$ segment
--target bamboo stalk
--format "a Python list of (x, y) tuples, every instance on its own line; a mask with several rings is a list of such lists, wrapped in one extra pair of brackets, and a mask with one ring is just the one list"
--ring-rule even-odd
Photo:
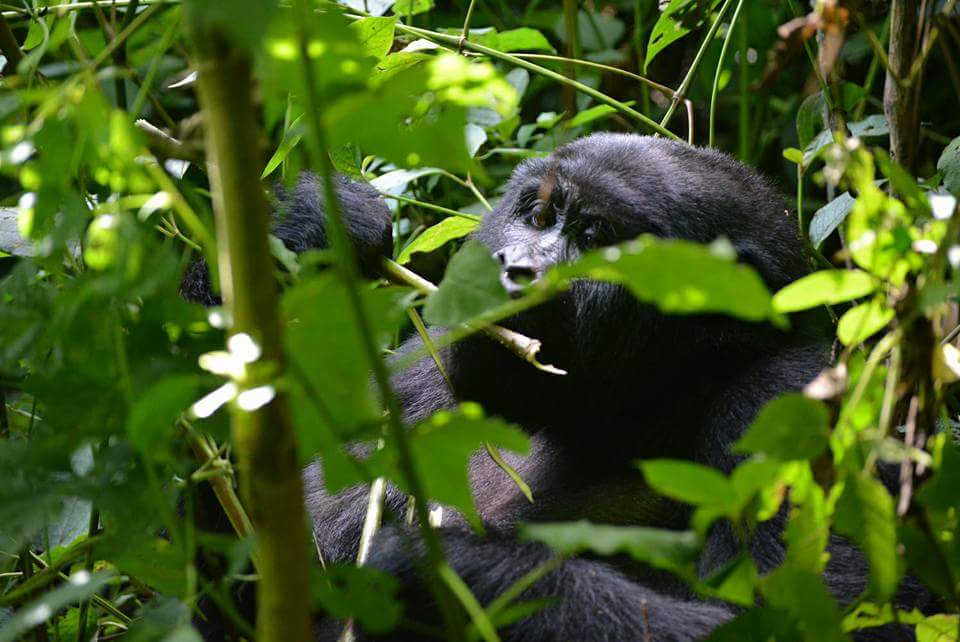
[[(197, 57), (199, 100), (205, 116), (208, 166), (218, 238), (219, 271), (224, 302), (233, 317), (232, 337), (245, 332), (259, 345), (262, 357), (248, 369), (251, 373), (238, 385), (248, 389), (271, 384), (282, 367), (282, 349), (277, 288), (269, 266), (272, 261), (268, 243), (269, 213), (256, 162), (258, 124), (252, 101), (251, 61), (246, 54), (232, 47), (223, 32), (207, 26), (191, 11), (188, 16)], [(257, 604), (257, 635), (260, 642), (305, 642), (312, 637), (309, 604), (308, 558), (303, 493), (295, 441), (285, 397), (279, 393), (269, 402), (249, 412), (234, 405), (231, 410), (231, 434), (236, 450), (241, 492), (257, 534), (256, 544), (260, 579)]]

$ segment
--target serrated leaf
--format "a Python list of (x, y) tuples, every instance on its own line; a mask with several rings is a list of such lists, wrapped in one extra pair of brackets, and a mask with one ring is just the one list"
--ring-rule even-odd
[(437, 290), (428, 297), (423, 310), (423, 318), (434, 325), (452, 326), (468, 320), (492, 308), (509, 301), (509, 297), (500, 281), (501, 267), (482, 243), (469, 239), (449, 262), (445, 275)]
[(806, 398), (801, 393), (787, 393), (773, 400), (763, 407), (757, 417), (734, 447), (734, 452), (763, 453), (782, 461), (813, 459), (826, 449), (829, 443), (829, 415), (822, 403)]
[(769, 319), (779, 323), (781, 317), (773, 311), (770, 296), (762, 279), (753, 268), (736, 262), (733, 256), (717, 247), (703, 245), (687, 241), (658, 239), (651, 236), (643, 236), (635, 241), (592, 252), (576, 263), (556, 268), (552, 277), (567, 278), (587, 277), (622, 285), (641, 301), (653, 304), (663, 312), (670, 314), (721, 313), (754, 321)]
[(786, 286), (772, 297), (773, 308), (782, 313), (794, 312), (819, 306), (845, 302), (871, 294), (878, 288), (879, 281), (870, 274), (857, 270), (822, 270), (808, 275)]

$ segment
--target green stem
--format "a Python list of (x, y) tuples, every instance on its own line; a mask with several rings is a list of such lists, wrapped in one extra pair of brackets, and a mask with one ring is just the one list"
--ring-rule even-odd
[[(578, 19), (578, 5), (577, 0), (562, 0), (562, 9), (564, 29), (566, 37), (566, 46), (565, 51), (567, 59), (565, 66), (566, 76), (575, 82), (577, 77), (576, 68), (572, 61), (580, 58)], [(576, 113), (576, 94), (572, 85), (564, 85), (563, 98), (564, 107), (570, 118)]]
[[(170, 4), (180, 4), (182, 0), (100, 0), (98, 1), (84, 1), (80, 2), (59, 4), (46, 6), (41, 8), (47, 13), (56, 12), (62, 13), (105, 7), (111, 8), (115, 7), (119, 8), (129, 6), (132, 4), (155, 5)], [(2, 16), (8, 18), (16, 18), (33, 17), (33, 12), (27, 10), (17, 9), (14, 9), (2, 12)]]
[[(427, 586), (437, 601), (449, 636), (459, 640), (462, 636), (461, 618), (450, 595), (433, 579), (446, 564), (439, 536), (429, 523), (429, 505), (423, 482), (416, 467), (408, 434), (403, 424), (403, 412), (390, 386), (389, 373), (377, 346), (369, 317), (360, 295), (359, 276), (353, 248), (348, 235), (333, 181), (334, 169), (329, 156), (325, 130), (321, 119), (323, 106), (315, 84), (312, 61), (308, 50), (312, 8), (307, 0), (299, 0), (298, 5), (302, 13), (299, 35), (299, 45), (312, 134), (325, 196), (328, 226), (333, 248), (337, 258), (336, 265), (345, 289), (381, 399), (387, 410), (388, 428), (397, 455), (399, 468), (414, 500), (419, 530), (426, 550), (427, 574)], [(464, 46), (473, 44), (465, 41)]]
[[(244, 388), (274, 385), (278, 376), (282, 376), (284, 360), (277, 285), (267, 266), (273, 264), (268, 242), (270, 219), (256, 154), (259, 143), (258, 117), (253, 104), (252, 63), (245, 51), (233, 47), (225, 34), (203, 21), (188, 4), (192, 41), (197, 53), (198, 93), (205, 120), (208, 167), (219, 243), (219, 267), (223, 300), (233, 319), (231, 335), (248, 334), (260, 346), (262, 356), (239, 383)], [(238, 475), (246, 506), (256, 530), (256, 547), (260, 558), (256, 625), (259, 642), (305, 642), (312, 639), (309, 579), (310, 558), (305, 537), (307, 529), (297, 447), (285, 395), (279, 392), (270, 402), (250, 412), (231, 404), (231, 435), (237, 454)]]
[(738, 139), (739, 159), (745, 163), (749, 163), (750, 157), (750, 124), (749, 77), (748, 54), (749, 47), (748, 40), (747, 22), (745, 19), (741, 24), (738, 32), (738, 44), (740, 60), (738, 67), (739, 92), (738, 115), (739, 119), (738, 126)]
[[(745, 0), (738, 0), (738, 2), (724, 38), (714, 78), (711, 95), (709, 122), (708, 147), (714, 147), (715, 137), (715, 116), (720, 76), (723, 69), (724, 62), (733, 32), (737, 24), (740, 12)], [(741, 58), (741, 66), (747, 61)]]
[[(87, 618), (90, 600), (88, 599), (81, 602), (78, 615), (78, 620), (76, 642), (83, 642), (85, 637)], [(99, 521), (100, 517), (99, 512), (91, 506), (91, 510), (88, 528), (88, 539), (95, 537), (99, 528)], [(88, 572), (92, 572), (94, 560), (92, 548), (87, 551), (85, 560), (84, 567)]]
[(381, 192), (381, 196), (388, 199), (395, 200), (402, 203), (416, 206), (446, 214), (449, 216), (454, 216), (464, 218), (475, 221), (480, 221), (482, 217), (475, 215), (461, 212), (423, 201), (418, 200), (398, 195), (389, 194)]
[(676, 92), (666, 113), (661, 120), (660, 125), (662, 127), (669, 123), (677, 107), (686, 96), (691, 84), (708, 48), (712, 41), (718, 29), (722, 19), (733, 0), (725, 0), (714, 22), (712, 23), (685, 76)]
[[(816, 78), (823, 94), (823, 95), (829, 111), (833, 109), (832, 101), (826, 80), (823, 75), (819, 64), (808, 39), (804, 39), (803, 42), (804, 49)], [(791, 12), (798, 17), (801, 15), (793, 0), (788, 0)]]
[(0, 15), (0, 50), (7, 59), (4, 71), (5, 75), (11, 75), (9, 69), (13, 69), (16, 73), (16, 68), (24, 57), (17, 41), (4, 15)]
[(568, 62), (573, 64), (595, 68), (634, 79), (651, 87), (659, 91), (669, 98), (673, 97), (675, 91), (671, 88), (651, 80), (643, 76), (621, 68), (588, 60), (576, 59), (547, 54), (519, 53), (515, 53), (510, 55), (525, 59), (546, 60), (561, 62)]
[[(463, 48), (472, 51), (486, 55), (551, 79), (562, 84), (568, 85), (593, 98), (616, 109), (622, 113), (638, 121), (656, 133), (675, 140), (681, 140), (678, 136), (653, 120), (625, 104), (610, 97), (590, 87), (544, 67), (532, 63), (522, 58), (468, 41), (463, 43)], [(406, 25), (397, 22), (396, 29), (437, 43), (458, 46), (459, 42), (459, 36), (453, 36)]]
[(461, 38), (464, 41), (468, 40), (470, 31), (470, 25), (473, 13), (475, 6), (476, 0), (470, 0), (465, 17), (462, 31)]

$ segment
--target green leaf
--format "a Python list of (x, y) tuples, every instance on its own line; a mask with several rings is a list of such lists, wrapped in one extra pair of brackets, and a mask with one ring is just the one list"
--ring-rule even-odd
[(757, 567), (749, 555), (743, 554), (736, 557), (729, 563), (706, 579), (704, 583), (712, 596), (736, 604), (748, 607), (755, 605), (755, 587), (758, 576)]
[(955, 197), (960, 197), (960, 136), (950, 142), (944, 150), (937, 163), (937, 169), (943, 174), (943, 184)]
[(317, 571), (311, 579), (311, 589), (313, 601), (329, 614), (343, 621), (353, 617), (367, 630), (374, 634), (385, 633), (394, 629), (402, 617), (403, 607), (396, 597), (400, 586), (396, 578), (380, 570), (365, 566), (343, 565), (328, 565), (321, 571)]
[[(601, 104), (579, 112), (572, 118), (566, 122), (566, 128), (572, 128), (582, 126), (606, 117), (616, 112), (617, 110), (605, 104)], [(636, 102), (634, 101), (628, 101), (623, 104), (631, 106)]]
[[(468, 465), (471, 457), (485, 442), (519, 454), (526, 454), (529, 449), (528, 439), (519, 429), (501, 419), (485, 417), (482, 409), (475, 403), (463, 403), (455, 411), (439, 410), (410, 430), (410, 445), (413, 457), (427, 496), (436, 502), (457, 508), (478, 531), (482, 531), (482, 525), (474, 505), (468, 474)], [(398, 466), (395, 448), (389, 440), (384, 448), (374, 453), (368, 460), (371, 470), (391, 478), (403, 487), (409, 488)], [(523, 495), (517, 489), (518, 497)]]
[(141, 453), (156, 457), (158, 451), (168, 451), (172, 435), (177, 419), (197, 399), (201, 384), (201, 378), (191, 375), (180, 375), (162, 379), (137, 397), (128, 417), (126, 428), (130, 443)]
[(648, 484), (660, 493), (675, 500), (694, 505), (706, 505), (722, 507), (729, 507), (736, 504), (737, 496), (733, 486), (723, 474), (712, 468), (682, 460), (659, 459), (638, 462)]
[(420, 14), (431, 10), (434, 6), (434, 0), (397, 0), (393, 7), (394, 13), (398, 16), (403, 17)]
[(927, 618), (916, 626), (916, 634), (917, 642), (957, 642), (958, 638), (958, 626), (960, 626), (960, 616), (953, 614), (936, 614)]
[(927, 508), (944, 511), (951, 511), (956, 507), (957, 499), (960, 495), (960, 446), (947, 440), (939, 450), (935, 451), (934, 465), (935, 471), (934, 475), (922, 483), (916, 495), (916, 499)]
[(799, 108), (797, 115), (796, 126), (800, 147), (805, 149), (809, 144), (826, 125), (827, 107), (822, 91), (805, 97)]
[(893, 499), (882, 484), (874, 478), (857, 473), (848, 475), (844, 481), (843, 491), (835, 508), (834, 521), (836, 532), (847, 536), (856, 543), (864, 553), (870, 564), (868, 588), (874, 601), (884, 602), (892, 598), (900, 578), (896, 548), (895, 513)]
[(644, 64), (645, 71), (653, 59), (664, 49), (687, 34), (703, 25), (711, 10), (718, 4), (720, 0), (709, 0), (702, 2), (695, 0), (670, 0), (669, 4), (663, 9), (651, 32)]
[(848, 192), (844, 192), (816, 211), (809, 224), (809, 236), (812, 244), (818, 248), (837, 228), (846, 218), (853, 206), (855, 200)]
[(643, 236), (632, 242), (592, 252), (576, 263), (555, 268), (552, 278), (566, 279), (584, 277), (623, 285), (641, 301), (653, 304), (663, 312), (670, 314), (720, 313), (755, 321), (770, 319), (780, 323), (780, 316), (773, 311), (770, 296), (762, 279), (752, 267), (736, 262), (728, 246), (716, 245), (706, 246), (687, 241), (658, 239), (651, 236)]
[(762, 585), (762, 592), (767, 604), (771, 607), (788, 611), (803, 634), (801, 639), (820, 642), (849, 642), (849, 637), (843, 632), (841, 614), (836, 602), (827, 589), (820, 574), (797, 570), (788, 566), (782, 566), (769, 575)]
[(775, 310), (785, 313), (799, 311), (822, 305), (841, 303), (873, 293), (879, 285), (878, 280), (870, 274), (857, 270), (823, 270), (808, 275), (786, 286), (774, 295), (772, 301)]
[[(354, 439), (366, 428), (381, 425), (382, 414), (369, 383), (371, 370), (362, 337), (342, 282), (333, 270), (327, 270), (290, 288), (283, 297), (282, 307), (286, 326), (284, 339), (288, 363), (288, 377), (291, 381), (290, 404), (302, 462), (307, 463), (318, 451), (324, 454), (325, 480), (331, 490), (358, 481), (355, 470), (344, 465), (347, 461), (340, 448), (341, 442)], [(410, 298), (409, 291), (391, 288), (363, 289), (362, 297), (367, 317), (372, 321), (376, 345), (385, 346), (405, 315), (403, 311)]]
[(799, 149), (792, 147), (790, 147), (783, 150), (783, 157), (787, 160), (797, 165), (802, 166), (804, 159), (803, 152)]
[(675, 531), (634, 526), (597, 525), (584, 520), (574, 522), (525, 524), (520, 527), (521, 538), (543, 542), (562, 555), (574, 555), (586, 551), (605, 556), (625, 554), (652, 567), (672, 572), (688, 579), (696, 577), (696, 560), (701, 544), (699, 537), (691, 531)]
[(866, 137), (880, 137), (889, 135), (889, 126), (885, 115), (881, 114), (874, 114), (860, 121), (849, 123), (847, 125), (852, 135), (863, 138)]
[(895, 313), (893, 309), (887, 306), (882, 298), (875, 298), (870, 301), (859, 305), (847, 311), (838, 321), (837, 336), (844, 345), (854, 345), (863, 341), (884, 328), (894, 317)]
[(436, 325), (451, 326), (465, 321), (487, 310), (509, 301), (509, 297), (500, 281), (501, 268), (499, 264), (491, 255), (489, 250), (480, 241), (468, 240), (449, 262), (445, 275), (439, 286), (438, 290), (429, 296), (423, 310), (423, 316), (429, 322)]
[(829, 414), (822, 403), (806, 398), (801, 393), (787, 393), (776, 398), (764, 406), (757, 417), (734, 447), (734, 452), (764, 453), (771, 457), (785, 461), (813, 459), (823, 452), (829, 443)]
[(123, 637), (125, 642), (157, 642), (192, 641), (203, 642), (201, 638), (191, 625), (191, 611), (184, 603), (177, 599), (169, 596), (158, 596), (148, 602), (141, 608), (137, 618), (132, 623), (129, 630)]
[(85, 600), (96, 593), (110, 582), (114, 574), (110, 572), (99, 572), (92, 575), (86, 571), (78, 571), (71, 576), (73, 580), (60, 586), (16, 611), (0, 630), (0, 642), (11, 642), (24, 639), (22, 636), (39, 624), (48, 621), (52, 615), (68, 605)]
[(501, 32), (497, 35), (497, 47), (500, 51), (509, 52), (524, 50), (529, 51), (541, 51), (554, 52), (555, 50), (544, 35), (538, 30), (526, 27), (523, 27)]
[(717, 628), (706, 638), (706, 642), (744, 642), (748, 640), (786, 642), (799, 642), (804, 639), (797, 630), (796, 625), (790, 613), (784, 609), (776, 609), (768, 606), (764, 606), (745, 611), (734, 619)]
[(366, 55), (381, 59), (388, 54), (393, 44), (395, 27), (397, 20), (396, 15), (386, 17), (366, 17), (354, 22), (350, 26), (357, 34), (361, 48)]
[(456, 216), (450, 216), (424, 231), (403, 249), (396, 260), (401, 264), (409, 262), (413, 254), (419, 252), (430, 252), (442, 246), (452, 240), (464, 237), (473, 231), (479, 225), (479, 221), (472, 218)]
[(305, 132), (306, 124), (302, 122), (304, 115), (300, 114), (290, 125), (284, 132), (282, 140), (277, 149), (271, 157), (265, 167), (260, 178), (266, 178), (271, 174), (279, 167), (289, 154), (300, 142)]

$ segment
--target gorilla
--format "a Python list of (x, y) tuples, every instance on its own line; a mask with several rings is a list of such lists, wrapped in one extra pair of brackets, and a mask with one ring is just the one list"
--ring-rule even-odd
[[(543, 360), (569, 370), (565, 377), (538, 371), (484, 336), (473, 336), (440, 351), (451, 386), (429, 357), (394, 375), (391, 382), (409, 424), (463, 401), (478, 401), (488, 412), (521, 426), (532, 443), (528, 456), (506, 457), (533, 491), (533, 504), (489, 457), (474, 456), (469, 469), (474, 498), (487, 534), (478, 537), (460, 515), (446, 510), (438, 531), (450, 563), (483, 605), (554, 554), (541, 544), (517, 540), (515, 529), (522, 522), (588, 520), (596, 523), (686, 529), (690, 510), (658, 496), (647, 487), (634, 462), (647, 458), (683, 458), (730, 472), (738, 460), (730, 449), (765, 403), (783, 392), (801, 389), (830, 363), (830, 327), (817, 311), (793, 316), (789, 331), (719, 315), (664, 315), (616, 285), (578, 280), (564, 295), (508, 321), (507, 326), (544, 342)], [(779, 193), (752, 169), (718, 152), (658, 138), (616, 134), (595, 134), (564, 145), (547, 158), (528, 159), (517, 167), (500, 202), (473, 234), (502, 264), (502, 281), (510, 293), (518, 292), (552, 265), (597, 247), (620, 243), (642, 234), (707, 243), (726, 237), (741, 260), (756, 269), (772, 292), (808, 273), (808, 262), (796, 222)], [(524, 592), (522, 600), (548, 599), (548, 606), (500, 631), (505, 641), (686, 640), (701, 638), (734, 617), (736, 610), (722, 603), (701, 601), (676, 580), (625, 559), (570, 558)], [(403, 518), (408, 499), (396, 488), (387, 489), (384, 526), (374, 540), (368, 564), (399, 577), (408, 620), (436, 626), (438, 610), (421, 580), (415, 563), (423, 547)], [(361, 485), (332, 496), (326, 491), (318, 462), (304, 472), (307, 506), (319, 551), (327, 564), (355, 560), (369, 489)], [(374, 189), (337, 176), (336, 189), (352, 240), (368, 275), (391, 247), (391, 213)], [(286, 216), (273, 232), (294, 252), (326, 246), (322, 189), (317, 178), (305, 174), (294, 188), (278, 198)], [(849, 602), (866, 587), (866, 565), (857, 550), (835, 538), (825, 583), (842, 601)], [(783, 512), (760, 526), (749, 545), (761, 574), (777, 566), (783, 558)], [(712, 529), (700, 562), (701, 575), (717, 570), (740, 551), (731, 527), (721, 523)], [(192, 300), (214, 303), (202, 266), (194, 265), (186, 279), (183, 293)], [(320, 639), (337, 639), (339, 624), (328, 620), (319, 625)], [(414, 631), (404, 628), (385, 637), (391, 640), (421, 639)], [(401, 355), (423, 347), (416, 336), (400, 346)]]

